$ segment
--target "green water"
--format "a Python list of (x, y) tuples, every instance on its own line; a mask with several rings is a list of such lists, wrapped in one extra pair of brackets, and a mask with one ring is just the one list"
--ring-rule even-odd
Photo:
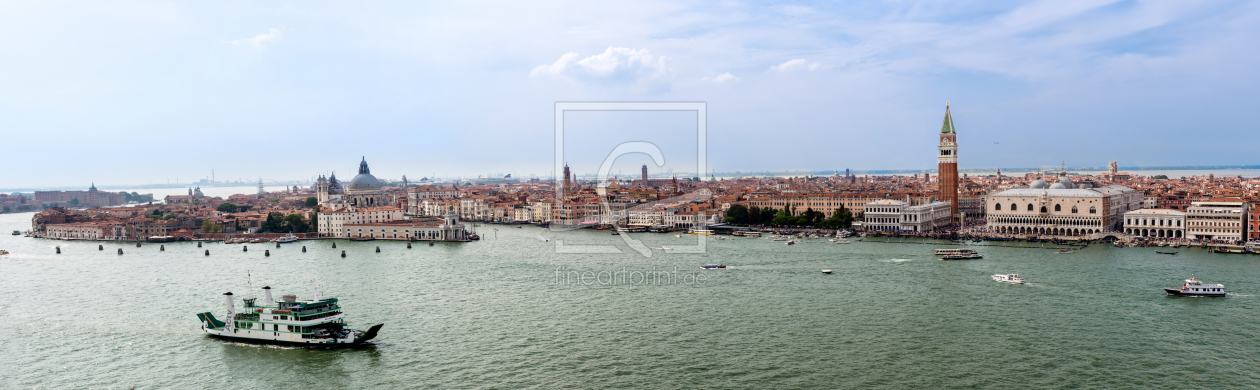
[[(0, 388), (208, 388), (277, 389), (321, 387), (364, 388), (997, 388), (1191, 388), (1260, 386), (1256, 341), (1260, 328), (1260, 257), (1184, 250), (1177, 256), (1156, 255), (1153, 249), (1092, 246), (1073, 254), (1054, 254), (1052, 249), (975, 246), (984, 260), (943, 262), (930, 254), (942, 244), (856, 242), (841, 246), (814, 239), (792, 247), (765, 239), (710, 240), (703, 255), (656, 250), (650, 259), (624, 248), (626, 254), (556, 254), (554, 242), (620, 245), (620, 238), (596, 231), (553, 233), (537, 227), (481, 226), (482, 242), (430, 246), (378, 241), (365, 243), (309, 241), (283, 246), (254, 244), (244, 253), (240, 245), (177, 243), (143, 245), (111, 243), (51, 241), (9, 236), (11, 230), (28, 228), (30, 214), (0, 215), (0, 248), (14, 253), (0, 258), (0, 337), (6, 370), (0, 371)], [(375, 348), (356, 350), (308, 350), (229, 343), (202, 336), (195, 312), (223, 313), (222, 292), (247, 293), (247, 272), (254, 284), (309, 298), (312, 278), (341, 300), (352, 326), (385, 323)], [(1193, 272), (1203, 281), (1226, 284), (1228, 298), (1168, 298), (1159, 288), (1176, 286)], [(633, 234), (651, 247), (695, 245), (696, 235)], [(1030, 283), (1022, 286), (992, 282), (994, 273), (1021, 273)], [(580, 277), (558, 278), (559, 273), (609, 272), (587, 286)], [(636, 278), (634, 271), (675, 271), (679, 277)], [(607, 284), (611, 272), (624, 270), (630, 279)], [(728, 263), (730, 269), (700, 271), (705, 263)]]

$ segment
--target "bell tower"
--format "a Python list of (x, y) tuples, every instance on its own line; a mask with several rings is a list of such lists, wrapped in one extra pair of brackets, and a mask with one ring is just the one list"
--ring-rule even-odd
[(951, 203), (951, 216), (958, 214), (958, 177), (957, 168), (958, 158), (957, 153), (958, 145), (956, 141), (956, 134), (948, 101), (943, 123), (940, 133), (940, 141), (938, 147), (938, 197), (940, 201)]

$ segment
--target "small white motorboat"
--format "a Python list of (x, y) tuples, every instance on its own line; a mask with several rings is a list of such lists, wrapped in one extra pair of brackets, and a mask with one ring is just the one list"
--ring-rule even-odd
[(1193, 274), (1191, 278), (1185, 280), (1181, 288), (1166, 288), (1164, 289), (1169, 295), (1184, 296), (1224, 297), (1226, 294), (1223, 284), (1209, 284), (1198, 281)]
[(670, 247), (663, 247), (665, 246), (661, 247), (660, 249), (665, 250), (671, 250), (674, 248)]
[(823, 272), (821, 273), (826, 274), (832, 274), (832, 270), (828, 269), (825, 269), (821, 271)]
[(993, 280), (1000, 282), (1014, 284), (1024, 284), (1027, 282), (1017, 274), (997, 274), (992, 276)]

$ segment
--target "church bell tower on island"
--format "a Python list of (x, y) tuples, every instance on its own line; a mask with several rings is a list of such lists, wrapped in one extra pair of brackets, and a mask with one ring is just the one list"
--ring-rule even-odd
[(938, 197), (940, 201), (950, 203), (951, 216), (956, 216), (958, 212), (958, 192), (957, 153), (958, 145), (956, 141), (956, 134), (949, 107), (949, 103), (947, 101), (944, 121), (940, 133), (940, 142), (938, 146)]

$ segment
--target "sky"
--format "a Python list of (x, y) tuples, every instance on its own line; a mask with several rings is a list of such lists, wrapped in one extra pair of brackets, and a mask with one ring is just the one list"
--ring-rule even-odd
[[(141, 184), (207, 178), (257, 180), (307, 179), (334, 171), (349, 179), (365, 157), (378, 177), (550, 175), (555, 165), (555, 103), (589, 101), (706, 102), (706, 167), (719, 172), (798, 170), (890, 170), (935, 168), (937, 136), (948, 100), (958, 132), (960, 167), (1104, 166), (1112, 159), (1125, 166), (1257, 164), (1260, 42), (1260, 1), (912, 1), (853, 2), (330, 2), (326, 1), (208, 2), (0, 2), (0, 188)], [(635, 176), (643, 163), (654, 173), (695, 171), (697, 114), (673, 112), (566, 113), (565, 161), (578, 173), (593, 174), (618, 142), (649, 141), (661, 147), (667, 164), (658, 166), (643, 154), (617, 158), (613, 174)]]

